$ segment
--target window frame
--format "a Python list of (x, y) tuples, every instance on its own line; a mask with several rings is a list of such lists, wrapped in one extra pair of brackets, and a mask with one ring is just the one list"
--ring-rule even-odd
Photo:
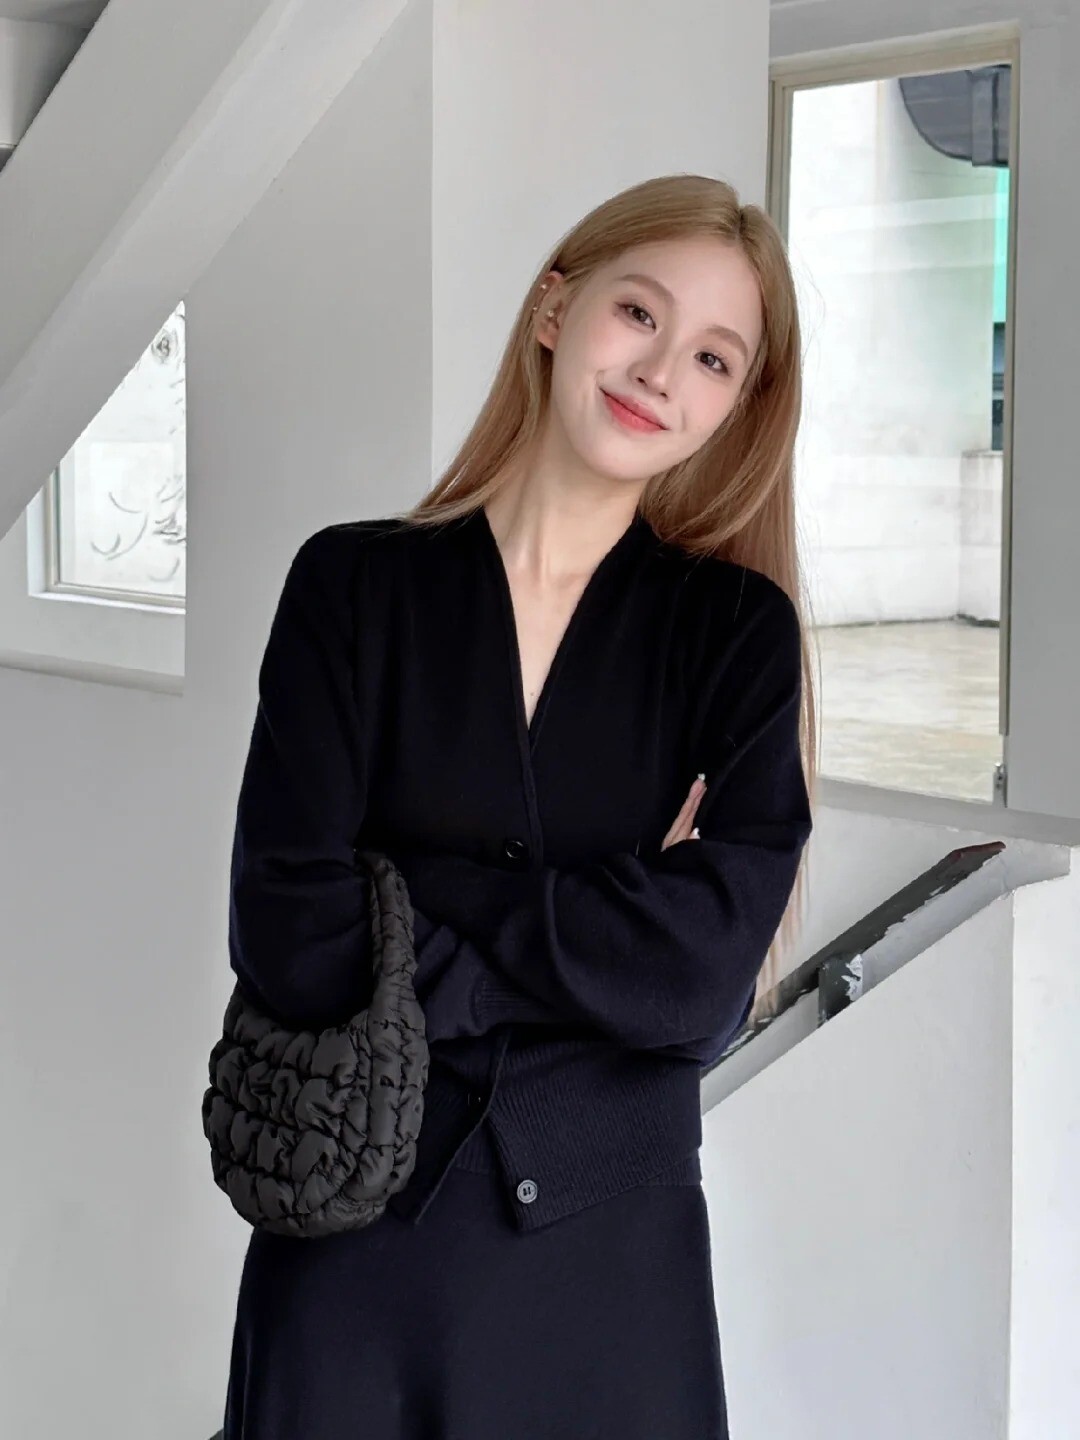
[(43, 564), (41, 588), (54, 596), (77, 596), (92, 600), (131, 605), (183, 614), (186, 608), (186, 596), (173, 596), (128, 588), (119, 590), (61, 580), (60, 545), (61, 501), (60, 490), (62, 471), (72, 464), (72, 451), (69, 451), (51, 473), (42, 491), (42, 528), (40, 534)]
[(970, 815), (1008, 808), (1008, 773), (1013, 517), (1013, 397), (1017, 261), (1020, 76), (1020, 37), (1014, 25), (997, 25), (963, 33), (954, 32), (812, 52), (770, 59), (765, 207), (787, 243), (793, 103), (794, 93), (806, 89), (1001, 64), (1010, 65), (1009, 164), (1003, 402), (998, 727), (1002, 742), (1002, 760), (997, 768), (990, 801), (981, 801), (873, 785), (821, 774), (825, 794), (859, 809), (884, 797), (904, 797), (895, 813), (908, 813), (908, 801), (927, 802), (927, 815)]

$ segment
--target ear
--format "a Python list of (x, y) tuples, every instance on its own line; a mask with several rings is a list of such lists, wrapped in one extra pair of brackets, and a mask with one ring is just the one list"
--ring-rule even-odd
[(541, 345), (553, 350), (558, 336), (563, 306), (562, 285), (563, 277), (560, 271), (553, 269), (548, 271), (535, 288), (533, 306), (534, 334)]

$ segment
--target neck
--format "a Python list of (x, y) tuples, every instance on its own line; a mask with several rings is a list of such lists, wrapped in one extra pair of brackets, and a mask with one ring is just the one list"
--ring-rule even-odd
[(541, 582), (566, 583), (589, 573), (633, 523), (644, 483), (616, 481), (559, 459), (551, 445), (542, 445), (483, 507), (507, 567)]

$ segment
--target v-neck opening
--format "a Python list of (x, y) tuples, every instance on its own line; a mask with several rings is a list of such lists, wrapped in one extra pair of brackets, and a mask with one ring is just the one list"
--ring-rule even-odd
[(499, 584), (516, 718), (519, 736), (523, 738), (523, 753), (531, 762), (558, 674), (583, 615), (593, 600), (596, 592), (619, 558), (639, 541), (653, 532), (640, 512), (636, 512), (631, 522), (594, 567), (566, 623), (541, 686), (531, 720), (527, 720), (521, 650), (510, 582), (504, 561), (485, 509), (481, 504), (474, 513)]

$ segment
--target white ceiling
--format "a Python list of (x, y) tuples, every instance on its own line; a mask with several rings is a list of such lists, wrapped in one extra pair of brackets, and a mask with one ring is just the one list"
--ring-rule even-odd
[(106, 7), (107, 0), (0, 0), (0, 19), (43, 21), (70, 25), (88, 31)]

